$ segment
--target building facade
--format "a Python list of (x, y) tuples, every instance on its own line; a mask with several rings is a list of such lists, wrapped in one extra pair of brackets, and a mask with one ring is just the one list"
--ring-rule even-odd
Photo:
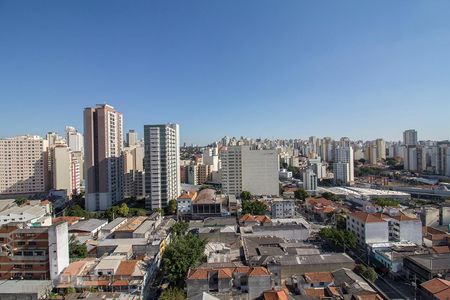
[(29, 194), (42, 193), (47, 191), (48, 181), (48, 168), (47, 153), (48, 145), (47, 141), (37, 136), (20, 136), (12, 138), (0, 139), (0, 194), (8, 195), (19, 194)]
[(84, 171), (86, 175), (85, 189), (86, 189), (85, 205), (87, 209), (91, 211), (104, 210), (123, 199), (123, 163), (122, 159), (123, 141), (123, 116), (111, 106), (106, 104), (101, 104), (94, 107), (84, 109), (84, 125), (85, 167)]
[(144, 141), (145, 145), (144, 156), (146, 205), (146, 209), (165, 208), (170, 200), (177, 198), (181, 191), (180, 174), (179, 124), (167, 124), (165, 125), (144, 125)]

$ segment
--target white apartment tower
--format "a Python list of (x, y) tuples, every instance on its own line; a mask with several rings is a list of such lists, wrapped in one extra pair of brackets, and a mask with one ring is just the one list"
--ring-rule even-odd
[(129, 130), (126, 135), (127, 146), (130, 147), (131, 147), (137, 144), (138, 143), (138, 139), (137, 132), (134, 130)]
[(144, 144), (145, 142), (144, 155), (145, 185), (146, 203), (146, 209), (165, 208), (171, 199), (176, 199), (179, 195), (181, 190), (180, 175), (180, 157), (179, 124), (168, 124), (164, 125), (144, 125)]
[(85, 157), (85, 188), (86, 192), (85, 203), (86, 209), (92, 211), (105, 210), (123, 199), (123, 163), (122, 159), (123, 141), (123, 116), (111, 106), (106, 104), (100, 104), (95, 107), (89, 107), (84, 110), (84, 135)]
[(348, 180), (349, 184), (354, 182), (354, 165), (353, 148), (350, 146), (346, 146), (344, 147), (339, 147), (335, 149), (335, 155), (334, 159), (335, 163), (347, 163), (349, 169)]
[(221, 161), (222, 163), (221, 174), (222, 186), (224, 193), (232, 195), (238, 195), (243, 191), (248, 191), (254, 195), (279, 195), (278, 179), (279, 165), (279, 156), (277, 150), (253, 150), (246, 146), (236, 146), (230, 147), (222, 153)]
[(350, 182), (350, 170), (349, 163), (337, 162), (339, 163), (333, 163), (333, 167), (334, 179), (335, 184), (349, 184)]
[(317, 189), (317, 175), (311, 169), (307, 169), (303, 174), (303, 186), (305, 190), (311, 192), (315, 192)]
[(82, 152), (84, 151), (84, 139), (82, 134), (78, 132), (75, 128), (70, 126), (66, 126), (65, 128), (67, 144), (71, 151), (75, 151)]
[(0, 139), (0, 194), (29, 194), (46, 192), (47, 188), (47, 177), (48, 173), (47, 152), (48, 146), (47, 141), (38, 136), (16, 136), (18, 137)]

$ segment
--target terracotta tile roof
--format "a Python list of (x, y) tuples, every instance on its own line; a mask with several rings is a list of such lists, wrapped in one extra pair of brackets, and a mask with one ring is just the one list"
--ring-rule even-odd
[(88, 262), (84, 260), (80, 260), (82, 261), (77, 261), (69, 264), (64, 270), (62, 273), (64, 275), (70, 276), (74, 276), (80, 273), (84, 268)]
[(265, 276), (270, 275), (266, 268), (262, 267), (253, 267), (248, 274), (248, 276), (252, 277), (261, 276)]
[[(450, 296), (450, 281), (441, 279), (439, 278), (435, 278), (433, 279), (428, 281), (421, 284), (421, 287), (426, 290), (430, 293), (434, 295), (439, 294), (437, 293), (441, 294), (442, 292), (446, 292), (447, 294), (445, 295)], [(445, 299), (447, 298), (443, 298), (441, 299)]]
[(60, 217), (54, 218), (52, 219), (52, 223), (55, 224), (59, 223), (66, 222), (70, 225), (74, 224), (80, 220), (81, 219), (80, 217), (70, 216), (66, 216), (64, 217)]
[(129, 281), (127, 280), (118, 280), (114, 281), (111, 285), (112, 286), (127, 286), (129, 285)]
[(246, 273), (250, 271), (250, 267), (244, 266), (242, 267), (238, 267), (233, 270), (233, 272), (240, 273)]
[(91, 281), (85, 281), (84, 280), (83, 285), (87, 287), (94, 286), (109, 286), (109, 281), (105, 280), (93, 280)]
[(360, 211), (356, 211), (352, 213), (351, 212), (351, 217), (358, 219), (363, 222), (366, 223), (372, 223), (387, 222), (381, 218), (381, 214), (370, 214)]
[(331, 286), (327, 287), (328, 292), (333, 296), (340, 296), (340, 293), (338, 288), (336, 287)]
[(116, 232), (132, 232), (136, 230), (147, 218), (146, 216), (137, 216), (139, 217), (135, 217), (128, 219), (128, 220), (125, 224), (121, 225), (117, 230), (116, 228)]
[(232, 278), (232, 274), (233, 270), (232, 269), (224, 268), (223, 269), (219, 269), (218, 274), (218, 278)]
[(120, 263), (115, 275), (124, 276), (131, 276), (134, 272), (137, 265), (139, 261), (135, 260), (125, 260)]
[(266, 300), (288, 300), (288, 297), (285, 291), (283, 290), (279, 290), (281, 291), (268, 291), (264, 292), (263, 299)]
[(333, 282), (333, 278), (331, 272), (310, 272), (304, 274), (304, 279), (305, 277), (306, 282), (311, 283), (329, 282)]
[(450, 299), (450, 289), (447, 289), (438, 293), (434, 294), (434, 297), (440, 300), (446, 300)]
[(323, 210), (324, 213), (330, 213), (336, 210), (334, 207), (328, 206), (326, 207), (324, 207)]
[(320, 198), (313, 198), (311, 197), (306, 199), (307, 204), (315, 206), (317, 205), (322, 206), (333, 206), (334, 203), (331, 201), (327, 199), (322, 197)]
[(188, 272), (188, 274), (187, 278), (191, 280), (206, 279), (208, 279), (208, 270), (204, 269), (193, 269)]
[(403, 213), (401, 213), (397, 216), (392, 216), (392, 218), (397, 220), (400, 221), (420, 221), (416, 218), (413, 218), (408, 216)]
[(305, 294), (306, 296), (313, 297), (317, 297), (321, 298), (325, 297), (325, 289), (323, 288), (306, 288), (305, 290), (304, 288)]
[(185, 193), (179, 196), (177, 199), (193, 199), (195, 197), (196, 193), (197, 192), (189, 192)]
[(261, 223), (270, 223), (272, 222), (271, 218), (265, 215), (257, 215), (259, 216), (255, 216), (255, 219)]
[(434, 246), (436, 247), (432, 247), (432, 249), (435, 253), (439, 254), (450, 253), (450, 246)]
[(255, 217), (250, 214), (245, 214), (245, 215), (241, 217), (239, 221), (242, 222), (256, 222), (256, 221)]

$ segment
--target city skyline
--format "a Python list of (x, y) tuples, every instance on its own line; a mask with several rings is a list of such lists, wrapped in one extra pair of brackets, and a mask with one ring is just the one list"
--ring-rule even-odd
[(353, 139), (373, 139), (400, 140), (404, 128), (417, 128), (420, 139), (449, 140), (447, 111), (450, 107), (450, 61), (446, 58), (450, 48), (450, 20), (447, 15), (450, 5), (449, 1), (435, 1), (431, 4), (418, 1), (400, 2), (382, 1), (375, 4), (350, 1), (322, 5), (295, 1), (280, 3), (254, 1), (215, 3), (209, 1), (187, 2), (133, 2), (133, 6), (113, 1), (80, 2), (68, 4), (59, 2), (31, 3), (25, 10), (15, 1), (3, 1), (0, 10), (0, 35), (4, 42), (1, 48), (0, 98), (3, 105), (0, 114), (0, 137), (24, 134), (44, 134), (50, 130), (63, 134), (64, 125), (72, 125), (82, 131), (82, 110), (97, 103), (108, 103), (124, 114), (124, 130), (136, 129), (142, 137), (144, 124), (178, 123), (182, 127), (181, 142), (204, 145), (223, 136), (275, 137), (347, 136)]

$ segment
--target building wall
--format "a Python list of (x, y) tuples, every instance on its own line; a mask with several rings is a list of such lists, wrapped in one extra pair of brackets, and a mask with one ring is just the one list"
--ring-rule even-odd
[(50, 274), (50, 279), (54, 281), (58, 279), (59, 275), (69, 264), (69, 249), (68, 226), (68, 222), (64, 222), (54, 225), (50, 226), (48, 230), (48, 246), (49, 252)]
[(409, 241), (414, 243), (418, 245), (422, 245), (423, 240), (422, 233), (422, 225), (420, 221), (401, 221), (399, 226), (400, 228), (400, 241)]
[(47, 155), (47, 142), (40, 137), (36, 136), (19, 136), (14, 138), (0, 139), (0, 194), (17, 194), (40, 193), (47, 191), (48, 168)]
[(70, 149), (65, 145), (56, 146), (52, 149), (53, 153), (53, 165), (53, 188), (59, 190), (66, 190), (69, 197), (72, 195), (72, 161)]

